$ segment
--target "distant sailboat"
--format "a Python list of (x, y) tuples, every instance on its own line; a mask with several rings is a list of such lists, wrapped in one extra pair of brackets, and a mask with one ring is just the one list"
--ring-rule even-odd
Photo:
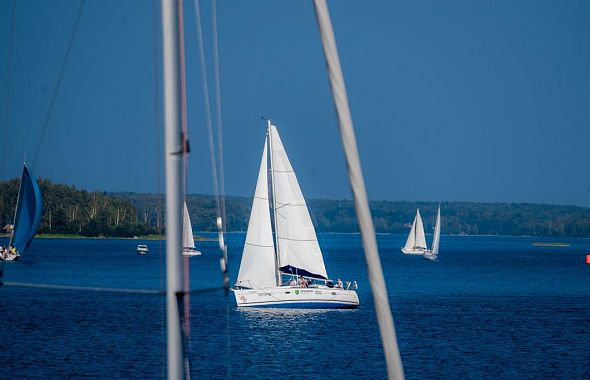
[(186, 202), (185, 200), (183, 210), (183, 256), (197, 256), (201, 255), (201, 252), (197, 250), (194, 242), (194, 238), (189, 214)]
[(34, 238), (40, 225), (42, 213), (42, 198), (40, 189), (35, 179), (28, 170), (25, 163), (23, 167), (13, 225), (13, 230), (10, 239), (8, 252), (2, 252), (2, 259), (8, 261), (17, 260), (21, 254), (25, 252)]
[(405, 246), (401, 250), (404, 254), (411, 255), (422, 255), (427, 251), (427, 247), (422, 219), (420, 215), (419, 209), (417, 209), (416, 215), (414, 220), (409, 234)]
[(315, 232), (304, 197), (275, 126), (268, 120), (268, 128), (259, 171), (241, 263), (236, 284), (233, 290), (237, 304), (241, 307), (336, 308), (355, 308), (360, 304), (356, 291), (356, 282), (343, 284), (339, 279), (336, 284), (329, 279)]
[(438, 256), (440, 237), (440, 226), (441, 220), (440, 209), (440, 205), (438, 208), (435, 226), (433, 239), (432, 246), (431, 250), (427, 250), (423, 255), (424, 259), (432, 260), (436, 260)]

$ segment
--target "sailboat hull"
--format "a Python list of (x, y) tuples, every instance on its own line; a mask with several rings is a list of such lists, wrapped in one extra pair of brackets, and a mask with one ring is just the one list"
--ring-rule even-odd
[(423, 258), (427, 260), (436, 261), (439, 255), (428, 252), (422, 255)]
[(233, 289), (234, 294), (236, 301), (238, 307), (273, 308), (323, 309), (353, 309), (358, 307), (359, 301), (356, 291), (334, 288), (323, 287), (311, 288), (305, 288), (286, 286), (260, 289)]
[(427, 252), (426, 249), (420, 248), (416, 248), (408, 249), (404, 247), (405, 248), (401, 248), (401, 250), (404, 254), (409, 255), (422, 255), (426, 253)]

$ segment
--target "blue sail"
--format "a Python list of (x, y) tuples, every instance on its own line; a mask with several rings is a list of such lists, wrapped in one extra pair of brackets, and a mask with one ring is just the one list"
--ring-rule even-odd
[(15, 247), (18, 252), (22, 253), (27, 249), (34, 237), (40, 225), (42, 213), (42, 198), (40, 189), (34, 177), (29, 172), (25, 164), (23, 168), (20, 186), (13, 233), (10, 243)]

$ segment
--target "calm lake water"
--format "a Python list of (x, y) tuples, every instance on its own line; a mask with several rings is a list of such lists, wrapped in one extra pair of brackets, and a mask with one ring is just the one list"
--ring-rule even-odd
[[(553, 378), (590, 379), (590, 265), (585, 264), (585, 253), (590, 251), (590, 239), (559, 239), (570, 247), (536, 247), (532, 238), (442, 236), (439, 262), (404, 256), (399, 249), (405, 241), (405, 235), (378, 235), (380, 253), (393, 311), (406, 377), (410, 379), (449, 378)], [(193, 378), (360, 378), (386, 378), (382, 349), (359, 235), (323, 234), (320, 238), (329, 275), (359, 282), (360, 309), (348, 311), (237, 310), (232, 294), (226, 297), (222, 291), (191, 296), (189, 359)], [(165, 374), (164, 296), (0, 287), (0, 378), (162, 378)], [(36, 239), (20, 261), (6, 263), (3, 281), (158, 290), (165, 284), (162, 242), (148, 241), (151, 251), (146, 257), (134, 254), (138, 240), (108, 240)], [(196, 289), (221, 285), (216, 241), (198, 243), (204, 255), (190, 259), (191, 288)], [(245, 234), (228, 234), (232, 281), (236, 278)]]

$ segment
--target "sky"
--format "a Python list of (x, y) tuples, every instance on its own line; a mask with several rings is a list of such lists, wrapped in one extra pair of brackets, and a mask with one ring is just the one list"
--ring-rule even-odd
[[(356, 131), (369, 199), (377, 200), (515, 202), (590, 205), (590, 4), (586, 1), (370, 1), (337, 0), (329, 2)], [(39, 155), (32, 171), (36, 176), (90, 190), (156, 192), (163, 190), (161, 84), (160, 8), (149, 0), (86, 0), (44, 138), (43, 129), (80, 4), (79, 0), (18, 0), (13, 14), (11, 0), (0, 0), (0, 179), (19, 177), (24, 156), (29, 164)], [(265, 117), (274, 119), (306, 198), (351, 198), (322, 49), (311, 1), (219, 0), (217, 10), (221, 80), (221, 93), (226, 194), (240, 196), (253, 195), (265, 134)], [(194, 2), (184, 0), (187, 81), (188, 131), (192, 150), (189, 158), (188, 192), (213, 194), (200, 72)], [(210, 0), (201, 1), (210, 96), (213, 100)]]

